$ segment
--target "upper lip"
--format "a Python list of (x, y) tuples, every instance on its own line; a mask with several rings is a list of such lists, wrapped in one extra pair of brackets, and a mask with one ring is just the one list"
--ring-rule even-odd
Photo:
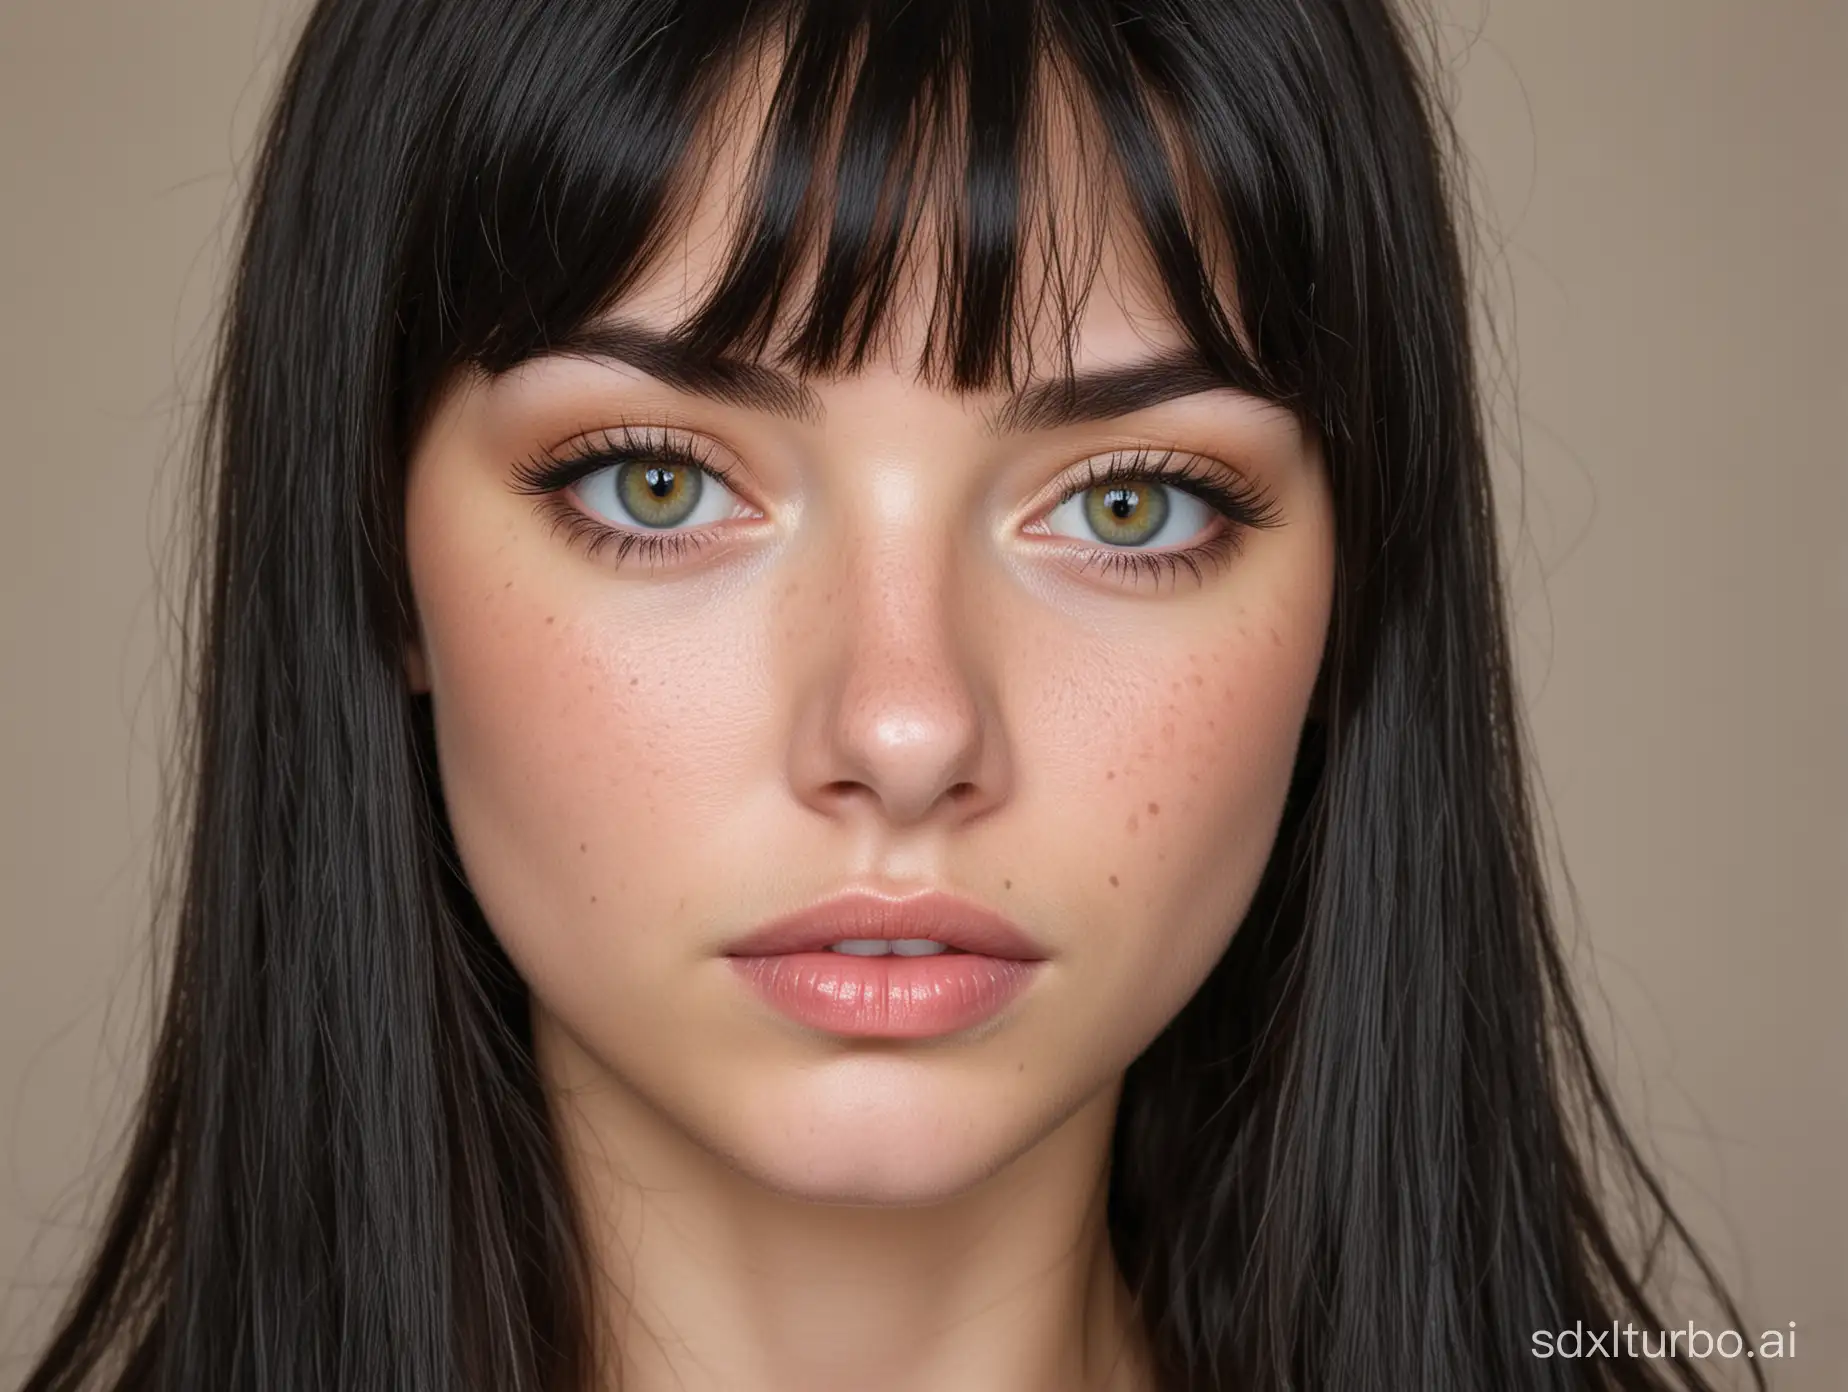
[(854, 939), (929, 939), (963, 951), (998, 958), (1029, 961), (1045, 959), (1045, 952), (1014, 923), (994, 911), (942, 892), (931, 891), (900, 898), (855, 889), (829, 898), (797, 912), (767, 922), (728, 948), (728, 956), (765, 956), (824, 950), (836, 942)]

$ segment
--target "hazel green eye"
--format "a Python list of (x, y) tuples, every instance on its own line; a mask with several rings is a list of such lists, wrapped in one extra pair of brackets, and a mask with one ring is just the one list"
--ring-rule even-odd
[(689, 462), (642, 459), (630, 461), (597, 470), (578, 481), (574, 488), (583, 506), (611, 524), (659, 530), (719, 521), (733, 515), (737, 500), (726, 487), (704, 469)]
[(1134, 548), (1177, 545), (1191, 541), (1211, 525), (1215, 510), (1204, 500), (1150, 478), (1108, 481), (1076, 492), (1047, 515), (1047, 526), (1057, 534), (1113, 546)]
[(1159, 533), (1169, 513), (1165, 489), (1147, 482), (1135, 484), (1120, 484), (1085, 490), (1085, 519), (1101, 539), (1110, 543), (1137, 546), (1145, 544), (1150, 537)]

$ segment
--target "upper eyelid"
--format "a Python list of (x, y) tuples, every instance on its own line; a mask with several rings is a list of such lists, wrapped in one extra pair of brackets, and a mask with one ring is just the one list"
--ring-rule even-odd
[[(558, 493), (615, 463), (602, 461), (606, 455), (637, 444), (660, 443), (666, 452), (686, 456), (736, 494), (739, 490), (732, 467), (715, 461), (710, 450), (701, 446), (720, 443), (698, 432), (672, 426), (640, 426), (623, 423), (573, 435), (558, 445), (545, 447), (514, 464), (515, 491), (530, 494)], [(736, 457), (729, 447), (719, 446), (727, 454)]]
[[(1034, 510), (1059, 506), (1080, 492), (1124, 476), (1150, 477), (1219, 507), (1212, 494), (1227, 492), (1244, 495), (1261, 507), (1273, 502), (1271, 491), (1247, 470), (1215, 455), (1174, 446), (1124, 442), (1087, 455), (1065, 466), (1041, 494)], [(520, 470), (529, 481), (540, 471), (594, 462), (602, 453), (657, 440), (670, 451), (687, 455), (753, 509), (762, 510), (739, 486), (735, 469), (714, 459), (714, 449), (735, 460), (741, 458), (733, 448), (706, 432), (676, 425), (622, 421), (579, 433), (541, 452)], [(593, 467), (554, 487), (560, 491), (600, 470)], [(1214, 477), (1221, 470), (1227, 477)]]

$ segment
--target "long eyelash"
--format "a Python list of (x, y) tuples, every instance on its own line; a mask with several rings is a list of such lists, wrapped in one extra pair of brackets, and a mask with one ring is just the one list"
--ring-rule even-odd
[[(553, 530), (594, 558), (614, 544), (617, 565), (634, 551), (651, 563), (673, 560), (705, 545), (711, 539), (705, 531), (645, 533), (602, 523), (569, 502), (564, 495), (572, 484), (605, 468), (646, 459), (698, 469), (728, 484), (732, 474), (697, 437), (626, 426), (613, 427), (561, 452), (542, 451), (514, 466), (515, 491), (536, 497)], [(1183, 567), (1201, 581), (1205, 567), (1218, 568), (1237, 554), (1250, 530), (1276, 526), (1281, 517), (1273, 499), (1245, 478), (1231, 483), (1197, 457), (1142, 448), (1084, 462), (1084, 477), (1062, 494), (1060, 504), (1089, 489), (1121, 482), (1156, 481), (1197, 496), (1225, 518), (1227, 525), (1208, 541), (1182, 550), (1150, 552), (1118, 547), (1088, 548), (1080, 567), (1174, 582)]]
[(710, 448), (696, 437), (663, 430), (622, 426), (606, 429), (559, 452), (542, 451), (513, 466), (514, 491), (536, 497), (540, 512), (551, 521), (553, 535), (562, 535), (593, 558), (614, 544), (617, 565), (633, 551), (652, 563), (675, 559), (706, 544), (710, 537), (701, 531), (645, 533), (605, 524), (572, 504), (564, 495), (569, 486), (603, 469), (644, 459), (697, 469), (729, 485), (732, 471), (711, 456)]
[(1251, 530), (1278, 526), (1282, 516), (1273, 498), (1242, 476), (1232, 483), (1195, 455), (1177, 456), (1177, 451), (1142, 448), (1108, 456), (1103, 463), (1086, 460), (1084, 477), (1061, 495), (1060, 504), (1090, 489), (1118, 482), (1156, 481), (1196, 496), (1225, 517), (1227, 525), (1206, 542), (1182, 550), (1150, 552), (1118, 547), (1089, 548), (1080, 568), (1175, 582), (1182, 567), (1200, 581), (1206, 568), (1218, 569), (1238, 553)]

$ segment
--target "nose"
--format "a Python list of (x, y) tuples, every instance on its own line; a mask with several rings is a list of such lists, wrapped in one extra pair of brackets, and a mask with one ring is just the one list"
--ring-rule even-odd
[(936, 820), (961, 824), (990, 810), (1007, 795), (1008, 751), (984, 646), (969, 580), (941, 552), (933, 560), (915, 533), (897, 546), (866, 545), (831, 562), (825, 599), (782, 631), (805, 634), (810, 650), (790, 748), (790, 776), (801, 801), (830, 816), (852, 815), (857, 806), (898, 828)]

